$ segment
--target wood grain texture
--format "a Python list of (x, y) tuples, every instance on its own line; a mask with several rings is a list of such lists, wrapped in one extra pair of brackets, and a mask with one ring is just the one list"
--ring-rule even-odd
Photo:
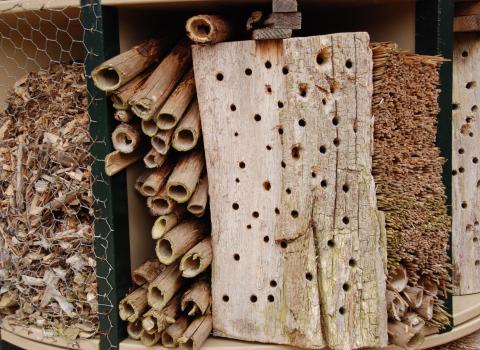
[(298, 9), (297, 0), (272, 0), (272, 12), (297, 12)]
[(262, 29), (257, 29), (253, 30), (252, 37), (252, 39), (257, 40), (266, 40), (283, 39), (290, 38), (292, 35), (292, 29), (274, 28), (260, 28)]
[[(385, 247), (380, 244), (380, 226), (377, 216), (373, 179), (370, 174), (373, 119), (370, 112), (371, 96), (371, 56), (368, 46), (368, 35), (363, 32), (338, 35), (256, 42), (251, 41), (220, 44), (213, 47), (194, 47), (193, 53), (209, 179), (216, 185), (210, 187), (212, 222), (212, 243), (215, 257), (212, 267), (213, 312), (214, 334), (241, 339), (317, 348), (327, 345), (334, 349), (351, 349), (369, 346), (385, 346), (387, 341), (386, 328), (385, 282), (384, 260)], [(348, 182), (349, 190), (345, 193), (341, 188)], [(347, 215), (349, 224), (342, 221)], [(332, 238), (335, 246), (328, 245)], [(317, 256), (321, 257), (317, 267)]]
[(297, 30), (301, 29), (302, 21), (302, 14), (299, 12), (293, 12), (291, 13), (271, 13), (264, 22), (264, 25), (268, 27), (288, 29)]
[(480, 42), (476, 33), (462, 33), (455, 36), (453, 67), (453, 85), (452, 166), (453, 170), (452, 183), (452, 243), (454, 270), (454, 278), (455, 294), (462, 295), (480, 292), (480, 228), (479, 224), (480, 218), (480, 167), (479, 163), (480, 153), (478, 146), (478, 137), (480, 130), (480, 112), (478, 106), (480, 102), (480, 71), (477, 64), (480, 59)]
[(469, 16), (465, 16), (455, 17), (454, 18), (453, 28), (455, 33), (460, 32), (479, 32), (480, 30), (480, 15), (473, 15)]

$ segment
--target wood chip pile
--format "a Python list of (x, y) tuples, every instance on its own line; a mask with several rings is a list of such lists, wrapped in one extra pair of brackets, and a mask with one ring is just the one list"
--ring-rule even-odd
[(436, 57), (422, 56), (401, 52), (394, 44), (377, 44), (373, 46), (374, 68), (374, 87), (373, 112), (375, 120), (373, 171), (377, 188), (378, 208), (385, 213), (388, 248), (388, 287), (387, 298), (390, 321), (389, 328), (390, 340), (398, 345), (405, 346), (420, 340), (423, 325), (441, 328), (448, 324), (449, 320), (441, 299), (445, 296), (449, 287), (449, 267), (448, 246), (450, 219), (447, 213), (445, 190), (442, 180), (442, 168), (444, 161), (435, 142), (437, 132), (439, 69), (443, 59)]
[(144, 170), (135, 182), (135, 188), (145, 199), (146, 208), (156, 219), (151, 231), (152, 239), (156, 240), (156, 258), (147, 261), (133, 272), (132, 279), (136, 288), (119, 303), (120, 317), (128, 323), (128, 335), (148, 346), (153, 346), (159, 342), (170, 348), (185, 343), (193, 344), (194, 349), (200, 347), (210, 334), (212, 328), (210, 278), (208, 270), (212, 260), (210, 225), (207, 203), (208, 197), (208, 183), (201, 134), (200, 118), (192, 67), (190, 46), (186, 39), (179, 41), (171, 50), (172, 44), (166, 39), (151, 39), (143, 42), (129, 50), (103, 63), (92, 72), (96, 86), (110, 93), (115, 111), (114, 117), (121, 122), (112, 133), (112, 140), (115, 151), (106, 157), (106, 174), (113, 175), (143, 158)]
[(62, 65), (56, 64), (45, 70), (29, 74), (16, 82), (6, 100), (6, 109), (0, 116), (0, 312), (5, 321), (13, 325), (36, 326), (43, 328), (46, 335), (59, 335), (73, 340), (78, 337), (87, 338), (96, 334), (98, 328), (95, 259), (93, 244), (93, 198), (91, 190), (91, 158), (89, 152), (90, 142), (86, 84), (82, 65)]

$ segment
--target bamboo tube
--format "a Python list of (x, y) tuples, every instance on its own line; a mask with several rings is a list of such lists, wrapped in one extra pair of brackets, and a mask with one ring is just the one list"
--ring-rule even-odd
[(129, 110), (116, 110), (114, 114), (114, 118), (119, 121), (124, 123), (128, 123), (132, 121), (134, 118), (134, 114)]
[(117, 150), (113, 152), (108, 154), (105, 159), (105, 172), (108, 176), (112, 176), (123, 170), (129, 166), (133, 164), (139, 160), (143, 157), (143, 153), (140, 151), (127, 154), (122, 153)]
[(209, 282), (205, 279), (200, 279), (193, 284), (190, 288), (183, 296), (181, 302), (181, 308), (182, 312), (186, 312), (190, 316), (195, 316), (198, 311), (203, 316), (207, 311), (211, 304), (211, 290)]
[(127, 326), (127, 332), (130, 338), (134, 339), (135, 340), (140, 340), (141, 333), (142, 331), (142, 326), (141, 321), (142, 320), (138, 319), (137, 320), (133, 322), (129, 322)]
[(108, 60), (101, 64), (92, 71), (92, 78), (94, 83), (99, 89), (107, 92), (115, 90), (128, 82), (160, 58), (159, 57), (168, 48), (168, 40), (164, 39), (149, 39), (135, 46), (129, 50), (118, 55)]
[(157, 168), (161, 167), (163, 165), (167, 158), (168, 157), (159, 153), (153, 148), (145, 155), (143, 159), (145, 166), (150, 169)]
[(141, 195), (146, 196), (148, 195), (144, 193), (142, 189), (143, 185), (148, 177), (149, 177), (152, 171), (153, 170), (147, 169), (145, 169), (137, 178), (134, 185), (135, 190), (137, 190)]
[(125, 110), (130, 109), (129, 100), (145, 82), (153, 71), (154, 70), (149, 68), (143, 72), (138, 75), (133, 79), (113, 92), (111, 96), (112, 103), (114, 108), (118, 110)]
[(408, 280), (407, 271), (404, 266), (399, 266), (398, 268), (391, 273), (390, 278), (389, 284), (392, 289), (398, 292), (402, 292), (405, 288), (407, 286)]
[(151, 231), (152, 237), (154, 239), (160, 239), (163, 235), (169, 231), (174, 227), (182, 220), (186, 213), (186, 208), (182, 205), (175, 206), (170, 214), (162, 215), (156, 219)]
[(188, 201), (192, 195), (197, 185), (205, 163), (204, 153), (202, 148), (199, 147), (191, 152), (182, 156), (175, 167), (167, 182), (167, 193), (169, 197), (180, 203), (183, 203)]
[(423, 317), (427, 321), (432, 319), (433, 317), (434, 298), (432, 296), (428, 295), (424, 295), (422, 303), (420, 307), (416, 310), (419, 315)]
[(224, 41), (228, 39), (232, 32), (231, 28), (224, 18), (212, 15), (197, 15), (188, 19), (186, 23), (186, 30), (189, 37), (193, 42), (200, 44), (212, 44)]
[(132, 279), (134, 283), (138, 286), (142, 286), (143, 285), (148, 284), (154, 280), (166, 267), (159, 262), (157, 258), (153, 258), (146, 261), (139, 267), (132, 272)]
[(185, 220), (165, 234), (162, 238), (157, 241), (155, 250), (158, 258), (164, 264), (169, 265), (185, 254), (190, 249), (203, 239), (206, 233), (207, 226), (203, 221), (197, 220)]
[(171, 214), (174, 210), (177, 205), (175, 201), (168, 197), (166, 192), (164, 187), (161, 191), (154, 196), (147, 197), (147, 207), (149, 208), (151, 215), (156, 216), (161, 216)]
[(411, 332), (416, 334), (422, 331), (425, 325), (425, 320), (417, 315), (416, 313), (410, 312), (405, 315), (404, 320), (403, 322), (407, 324), (408, 325)]
[(138, 149), (141, 145), (141, 134), (137, 125), (133, 125), (125, 123), (120, 123), (115, 129), (112, 134), (112, 140), (114, 148), (119, 151), (123, 153), (128, 154), (133, 152)]
[(408, 325), (398, 321), (393, 322), (389, 322), (388, 325), (389, 343), (405, 348), (408, 348), (409, 341), (416, 335), (410, 329)]
[(201, 130), (200, 113), (198, 103), (199, 102), (195, 99), (178, 125), (175, 130), (172, 143), (173, 148), (179, 151), (188, 151), (192, 149), (196, 146), (201, 135)]
[(166, 182), (174, 166), (174, 162), (170, 160), (163, 164), (161, 168), (151, 170), (150, 174), (145, 180), (140, 190), (148, 196), (153, 196), (157, 194)]
[(208, 178), (206, 172), (199, 181), (195, 190), (195, 191), (189, 201), (187, 206), (187, 210), (194, 215), (201, 218), (204, 214), (206, 209), (208, 198)]
[(120, 301), (119, 308), (119, 315), (122, 320), (132, 322), (136, 321), (144, 312), (148, 306), (147, 301), (147, 289), (140, 287), (142, 288), (138, 288), (126, 297)]
[(160, 310), (164, 308), (167, 303), (171, 300), (182, 285), (183, 281), (181, 274), (178, 268), (178, 264), (172, 264), (165, 269), (155, 280), (151, 282), (148, 288), (148, 298), (147, 296), (148, 303), (151, 307)]
[(153, 120), (142, 120), (141, 122), (141, 126), (142, 132), (146, 135), (150, 137), (152, 137), (158, 132), (158, 128), (156, 124)]
[(161, 341), (162, 339), (162, 345), (167, 348), (173, 348), (178, 347), (178, 340), (183, 334), (187, 328), (190, 322), (189, 318), (185, 315), (181, 316), (176, 322), (168, 327), (162, 334)]
[(210, 334), (212, 330), (213, 325), (212, 320), (212, 314), (209, 314), (196, 318), (189, 326), (178, 340), (179, 345), (185, 344), (189, 344), (193, 350), (199, 350)]
[(192, 68), (183, 78), (170, 96), (154, 119), (159, 129), (164, 130), (169, 130), (175, 127), (187, 109), (195, 95), (195, 82)]
[(132, 111), (141, 118), (147, 120), (152, 119), (160, 109), (168, 97), (191, 63), (191, 51), (187, 42), (182, 39), (174, 48), (171, 52), (158, 66), (152, 73), (148, 79), (129, 101)]
[(403, 293), (410, 307), (415, 308), (413, 309), (420, 307), (422, 303), (424, 294), (422, 288), (416, 287), (407, 286), (404, 290)]
[(169, 130), (158, 130), (156, 134), (151, 138), (151, 144), (154, 149), (161, 154), (166, 155), (170, 149), (171, 145), (172, 138), (175, 131), (175, 129), (171, 129)]
[(153, 346), (159, 342), (161, 338), (161, 333), (159, 332), (148, 333), (147, 331), (143, 330), (142, 330), (140, 338), (141, 342), (146, 346), (151, 347)]
[(142, 328), (150, 333), (154, 331), (161, 332), (165, 329), (171, 324), (179, 317), (180, 313), (180, 307), (181, 295), (177, 293), (168, 303), (162, 310), (158, 310), (153, 308), (148, 311), (143, 315), (142, 324)]
[(210, 265), (212, 261), (213, 257), (211, 242), (211, 236), (203, 240), (196, 245), (187, 252), (182, 258), (180, 264), (180, 271), (182, 272), (182, 276), (186, 278), (192, 278), (198, 275), (206, 270)]

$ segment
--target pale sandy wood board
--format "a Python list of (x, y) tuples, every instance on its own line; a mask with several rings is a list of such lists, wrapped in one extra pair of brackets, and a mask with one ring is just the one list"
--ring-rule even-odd
[[(376, 211), (373, 179), (370, 174), (373, 120), (370, 113), (371, 95), (371, 58), (367, 33), (352, 33), (262, 42), (246, 41), (193, 48), (194, 66), (210, 184), (214, 257), (213, 268), (213, 305), (214, 331), (216, 335), (254, 341), (269, 342), (314, 348), (326, 346), (339, 349), (386, 345), (386, 326), (384, 253)], [(299, 159), (292, 158), (293, 145), (299, 146)], [(348, 229), (341, 221), (348, 214), (350, 223)], [(291, 210), (300, 212), (292, 223)], [(341, 189), (349, 181), (349, 192), (343, 193)], [(320, 145), (326, 144), (326, 153), (320, 153)], [(333, 144), (336, 137), (342, 140), (338, 147)], [(335, 126), (332, 119), (338, 115), (340, 122)], [(333, 237), (335, 244), (334, 249), (327, 244)], [(325, 189), (322, 185), (324, 179), (330, 184)]]
[(480, 145), (478, 136), (480, 131), (480, 65), (480, 37), (474, 33), (455, 33), (453, 65), (452, 160), (452, 244), (453, 254), (455, 295), (464, 295), (480, 292), (480, 167)]

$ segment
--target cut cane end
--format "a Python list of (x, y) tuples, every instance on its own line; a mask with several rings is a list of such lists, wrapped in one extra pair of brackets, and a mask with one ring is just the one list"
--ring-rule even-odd
[(134, 322), (136, 318), (135, 315), (135, 310), (133, 306), (127, 302), (124, 302), (120, 304), (119, 309), (119, 315), (122, 320), (127, 321)]
[(162, 345), (166, 347), (171, 348), (175, 347), (175, 342), (172, 336), (166, 332), (163, 332), (161, 337), (162, 339)]
[(162, 239), (157, 242), (156, 252), (157, 256), (161, 263), (167, 265), (171, 264), (174, 260), (173, 255), (173, 250), (171, 242), (165, 239)]
[(131, 110), (139, 117), (144, 120), (148, 120), (152, 119), (152, 115), (150, 113), (150, 109), (151, 101), (147, 99), (141, 99), (137, 101), (133, 101), (131, 105)]
[(202, 17), (191, 17), (187, 22), (186, 27), (189, 38), (197, 43), (203, 44), (208, 43), (212, 41), (212, 37), (213, 29), (211, 23)]
[(92, 72), (92, 78), (94, 82), (95, 86), (101, 90), (107, 92), (113, 91), (119, 88), (122, 84), (120, 75), (116, 69), (112, 67), (108, 66), (100, 67)]
[(148, 296), (148, 302), (150, 306), (154, 308), (162, 306), (163, 307), (165, 300), (163, 293), (158, 287), (155, 286), (150, 288)]
[(197, 256), (193, 255), (189, 256), (181, 262), (180, 269), (182, 272), (182, 276), (187, 278), (191, 278), (194, 277), (199, 274), (201, 265), (201, 258)]
[(184, 203), (188, 201), (191, 196), (192, 192), (191, 194), (188, 189), (183, 184), (179, 183), (171, 183), (167, 185), (167, 193), (169, 197), (179, 203)]
[(169, 130), (175, 127), (177, 120), (172, 114), (166, 113), (160, 113), (157, 118), (157, 122), (156, 122), (159, 129), (164, 130)]
[(193, 130), (187, 129), (183, 129), (181, 130), (176, 132), (172, 143), (173, 147), (178, 151), (184, 152), (193, 149), (196, 145), (198, 141), (198, 137)]

